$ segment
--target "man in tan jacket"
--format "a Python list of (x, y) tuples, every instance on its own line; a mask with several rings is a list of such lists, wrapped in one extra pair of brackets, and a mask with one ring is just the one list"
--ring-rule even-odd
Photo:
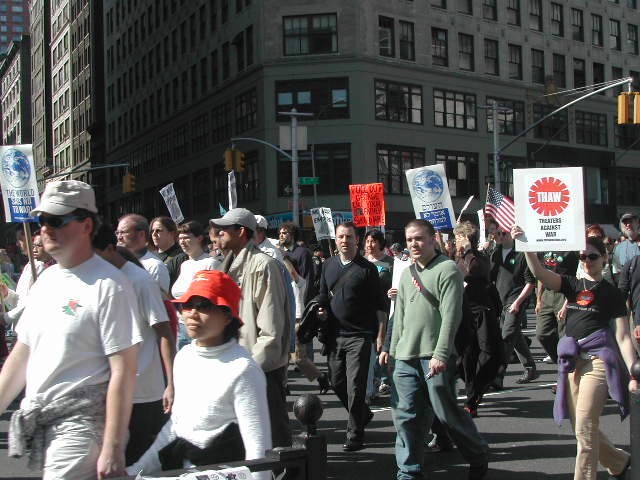
[(210, 219), (211, 226), (217, 229), (220, 248), (224, 251), (229, 251), (220, 269), (231, 276), (238, 284), (242, 291), (239, 310), (243, 325), (240, 331), (239, 343), (247, 349), (264, 371), (267, 381), (267, 397), (269, 406), (273, 446), (291, 446), (291, 433), (287, 411), (285, 387), (285, 375), (288, 364), (291, 321), (289, 303), (284, 277), (277, 261), (258, 249), (252, 239), (257, 226), (256, 219), (251, 211), (241, 208), (230, 209), (222, 218)]

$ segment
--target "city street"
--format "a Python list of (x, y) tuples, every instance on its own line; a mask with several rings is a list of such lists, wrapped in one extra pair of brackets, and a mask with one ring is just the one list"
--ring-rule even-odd
[[(517, 474), (519, 480), (568, 480), (573, 478), (575, 443), (568, 420), (559, 429), (552, 420), (553, 395), (550, 388), (555, 382), (555, 366), (537, 363), (542, 374), (537, 381), (525, 387), (514, 388), (514, 382), (521, 374), (521, 365), (510, 365), (504, 391), (488, 394), (479, 411), (478, 426), (491, 447), (491, 463), (487, 480), (513, 480)], [(375, 416), (366, 432), (367, 449), (353, 453), (345, 453), (340, 449), (344, 440), (346, 420), (345, 412), (333, 394), (322, 395), (325, 411), (319, 423), (319, 432), (328, 438), (328, 480), (359, 480), (380, 479), (391, 480), (395, 478), (394, 444), (395, 435), (391, 420), (388, 396), (381, 397), (374, 408)], [(455, 450), (449, 453), (427, 454), (426, 461), (432, 480), (454, 480), (466, 478), (467, 466)], [(0, 479), (38, 478), (37, 474), (27, 471), (24, 460), (8, 459), (6, 454), (8, 421), (11, 415), (8, 411), (0, 420)], [(629, 419), (621, 423), (615, 406), (608, 404), (600, 427), (615, 444), (627, 449), (629, 444)], [(290, 369), (291, 403), (299, 395), (308, 392), (317, 394), (318, 388)], [(538, 361), (544, 353), (535, 339), (531, 350)], [(598, 478), (602, 480), (609, 478), (603, 469)], [(533, 316), (529, 315), (529, 326), (533, 327)], [(299, 431), (301, 426), (294, 420), (295, 428)], [(532, 336), (534, 331), (529, 330), (527, 335)]]

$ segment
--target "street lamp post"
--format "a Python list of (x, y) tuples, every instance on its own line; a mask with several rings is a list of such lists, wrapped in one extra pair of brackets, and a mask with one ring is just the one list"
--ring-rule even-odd
[(292, 211), (292, 220), (296, 225), (300, 225), (299, 218), (299, 197), (298, 184), (299, 180), (298, 175), (298, 154), (297, 137), (298, 117), (308, 117), (314, 115), (310, 113), (299, 112), (294, 108), (288, 112), (278, 112), (279, 115), (289, 116), (291, 120), (291, 135), (292, 185), (293, 190)]

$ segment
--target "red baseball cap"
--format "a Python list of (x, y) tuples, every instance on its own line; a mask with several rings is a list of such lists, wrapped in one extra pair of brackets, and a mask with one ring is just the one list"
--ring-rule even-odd
[(220, 271), (214, 270), (201, 270), (196, 273), (187, 290), (182, 296), (171, 301), (175, 303), (187, 303), (194, 296), (200, 296), (210, 300), (213, 304), (230, 308), (234, 317), (239, 317), (239, 302), (242, 295), (241, 289), (230, 276)]

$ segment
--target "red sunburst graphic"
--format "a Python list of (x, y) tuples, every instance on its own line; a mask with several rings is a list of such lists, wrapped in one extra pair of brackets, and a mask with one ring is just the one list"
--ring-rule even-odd
[(562, 181), (552, 177), (546, 177), (538, 180), (532, 185), (529, 191), (529, 201), (532, 208), (539, 214), (543, 216), (556, 216), (565, 210), (570, 199), (570, 194), (568, 188)]

